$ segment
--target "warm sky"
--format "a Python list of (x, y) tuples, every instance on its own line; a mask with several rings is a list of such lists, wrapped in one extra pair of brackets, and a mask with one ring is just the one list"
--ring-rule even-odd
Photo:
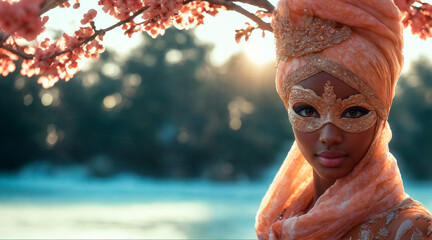
[[(248, 42), (241, 41), (238, 45), (234, 39), (235, 29), (245, 28), (244, 22), (251, 22), (250, 20), (235, 12), (223, 12), (215, 17), (207, 16), (205, 19), (205, 24), (194, 29), (197, 36), (201, 41), (213, 44), (214, 49), (210, 56), (214, 64), (220, 65), (233, 54), (240, 51), (244, 51), (255, 63), (263, 63), (271, 60), (275, 58), (274, 51), (273, 34), (266, 32), (266, 37), (262, 39), (261, 31), (256, 31)], [(79, 22), (86, 11), (90, 8), (94, 8), (99, 11), (96, 20), (96, 26), (99, 28), (104, 28), (116, 21), (112, 17), (105, 15), (99, 6), (97, 6), (97, 1), (81, 1), (81, 8), (77, 10), (71, 9), (56, 9), (49, 13), (50, 19), (47, 25), (50, 28), (59, 29), (71, 33), (79, 27)], [(411, 35), (410, 30), (405, 30), (405, 45), (404, 52), (406, 70), (411, 61), (417, 58), (422, 54), (432, 58), (432, 40), (424, 41), (415, 36)], [(118, 29), (107, 34), (104, 38), (105, 45), (109, 48), (125, 55), (134, 48), (142, 39), (139, 34), (135, 35), (130, 39), (122, 34)], [(275, 5), (278, 0), (269, 0)]]

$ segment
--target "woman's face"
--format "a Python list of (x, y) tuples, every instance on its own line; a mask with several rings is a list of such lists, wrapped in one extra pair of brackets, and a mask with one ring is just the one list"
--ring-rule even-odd
[[(376, 122), (369, 128), (363, 131), (354, 133), (345, 131), (338, 127), (334, 123), (330, 122), (325, 124), (317, 130), (310, 132), (301, 131), (294, 129), (295, 137), (300, 150), (303, 155), (313, 168), (315, 173), (325, 180), (335, 180), (343, 177), (352, 171), (352, 170), (365, 155), (374, 138)], [(360, 93), (344, 82), (335, 77), (324, 72), (321, 72), (298, 83), (302, 88), (313, 90), (317, 96), (322, 96), (324, 92), (324, 86), (329, 82), (333, 88), (333, 92), (337, 98), (343, 100)], [(292, 107), (295, 112), (300, 118), (319, 118), (320, 114), (317, 109), (307, 103), (297, 102)], [(360, 106), (353, 106), (351, 105), (340, 114), (339, 118), (351, 121), (354, 118), (360, 119), (368, 114), (370, 109)]]

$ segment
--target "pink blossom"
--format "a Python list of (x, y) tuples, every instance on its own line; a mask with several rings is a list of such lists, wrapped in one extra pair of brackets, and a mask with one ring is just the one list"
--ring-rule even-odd
[(419, 35), (420, 38), (426, 40), (426, 38), (431, 37), (432, 37), (432, 5), (426, 3), (422, 3), (422, 5), (418, 8), (412, 8), (407, 11), (403, 20), (403, 23), (405, 27), (411, 26), (411, 32), (416, 35)]
[[(39, 75), (38, 83), (46, 88), (51, 87), (61, 79), (68, 81), (79, 71), (80, 62), (85, 59), (96, 58), (105, 50), (102, 44), (103, 34), (94, 37), (95, 31), (91, 26), (86, 25), (96, 17), (97, 11), (91, 8), (83, 17), (81, 23), (86, 26), (81, 27), (71, 35), (64, 33), (59, 39), (53, 40), (47, 38), (32, 46), (19, 46), (15, 40), (21, 37), (31, 41), (43, 31), (45, 22), (49, 19), (39, 17), (41, 0), (22, 0), (18, 2), (0, 1), (0, 30), (5, 31), (10, 37), (2, 43), (0, 38), (0, 69), (4, 77), (16, 69), (14, 61), (18, 60), (18, 56), (6, 50), (1, 46), (6, 46), (31, 57), (24, 57), (21, 67), (21, 74), (29, 77)], [(204, 14), (216, 15), (222, 7), (210, 4), (206, 1), (196, 0), (183, 5), (183, 0), (99, 0), (98, 4), (102, 6), (103, 11), (122, 21), (146, 7), (140, 17), (142, 22), (138, 23), (133, 20), (127, 22), (122, 25), (125, 34), (131, 37), (134, 33), (145, 31), (153, 37), (164, 34), (165, 30), (173, 25), (181, 29), (188, 28), (202, 24), (204, 20)], [(75, 0), (74, 8), (80, 8), (79, 1)], [(64, 2), (61, 7), (70, 7), (69, 2)], [(91, 37), (95, 38), (88, 42)]]
[(11, 72), (15, 71), (15, 65), (13, 61), (18, 60), (18, 57), (15, 55), (5, 50), (1, 49), (0, 50), (0, 71), (3, 76), (6, 76)]
[(409, 10), (411, 6), (414, 2), (417, 2), (417, 0), (394, 0), (395, 3), (402, 12), (404, 12), (409, 11)]
[(81, 19), (81, 24), (84, 25), (88, 23), (93, 20), (96, 16), (97, 15), (97, 11), (93, 9), (91, 9), (85, 14), (84, 15), (82, 21)]
[(39, 34), (45, 30), (44, 24), (48, 21), (48, 17), (46, 16), (42, 18), (39, 16), (41, 0), (22, 0), (18, 2), (0, 1), (0, 29), (10, 35), (16, 35), (24, 38), (29, 41), (34, 40)]

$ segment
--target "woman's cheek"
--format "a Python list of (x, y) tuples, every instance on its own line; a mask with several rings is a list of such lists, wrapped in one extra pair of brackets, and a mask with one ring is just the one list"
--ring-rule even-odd
[(301, 152), (309, 162), (310, 158), (314, 156), (314, 151), (316, 144), (317, 141), (319, 141), (319, 134), (316, 132), (301, 132), (297, 130), (293, 129), (295, 136), (296, 141), (299, 148)]

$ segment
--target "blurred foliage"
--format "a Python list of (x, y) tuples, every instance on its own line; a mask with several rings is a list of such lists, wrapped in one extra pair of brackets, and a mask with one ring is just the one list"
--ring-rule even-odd
[(390, 144), (391, 151), (397, 158), (402, 171), (407, 170), (406, 173), (417, 179), (432, 179), (432, 104), (432, 65), (429, 59), (425, 57), (422, 57), (412, 63), (409, 70), (400, 77), (396, 90), (396, 96), (395, 96), (390, 114), (389, 121), (393, 134), (392, 140)]
[[(148, 176), (168, 178), (189, 178), (200, 177), (218, 180), (254, 179), (260, 176), (266, 168), (279, 163), (287, 152), (293, 137), (285, 109), (274, 88), (274, 63), (255, 65), (242, 54), (234, 55), (224, 66), (214, 67), (209, 60), (210, 46), (198, 42), (191, 31), (169, 30), (164, 37), (155, 39), (147, 38), (128, 58), (120, 57), (108, 51), (69, 82), (62, 82), (50, 89), (42, 89), (34, 78), (28, 79), (13, 73), (0, 81), (0, 157), (0, 171), (15, 171), (32, 162), (45, 161), (55, 166), (84, 165), (94, 176), (107, 177), (123, 172), (131, 172)], [(416, 178), (431, 178), (432, 156), (432, 140), (432, 65), (424, 58), (414, 62), (409, 72), (400, 77), (389, 121), (393, 131), (393, 139), (390, 144), (391, 149), (405, 169)]]
[(48, 161), (54, 165), (83, 164), (96, 176), (110, 176), (125, 171), (152, 176), (177, 178), (201, 177), (219, 180), (230, 180), (258, 177), (264, 169), (274, 163), (292, 140), (292, 135), (285, 110), (274, 89), (274, 63), (259, 67), (248, 61), (244, 55), (233, 56), (223, 67), (213, 67), (208, 59), (211, 46), (199, 43), (191, 32), (171, 30), (163, 37), (155, 39), (146, 38), (145, 42), (125, 60), (108, 51), (96, 62), (69, 82), (62, 82), (50, 89), (42, 89), (34, 79), (26, 79), (14, 74), (0, 80), (2, 104), (0, 124), (2, 131), (0, 138), (2, 160), (0, 167), (3, 171), (15, 170), (32, 161), (39, 160)]

